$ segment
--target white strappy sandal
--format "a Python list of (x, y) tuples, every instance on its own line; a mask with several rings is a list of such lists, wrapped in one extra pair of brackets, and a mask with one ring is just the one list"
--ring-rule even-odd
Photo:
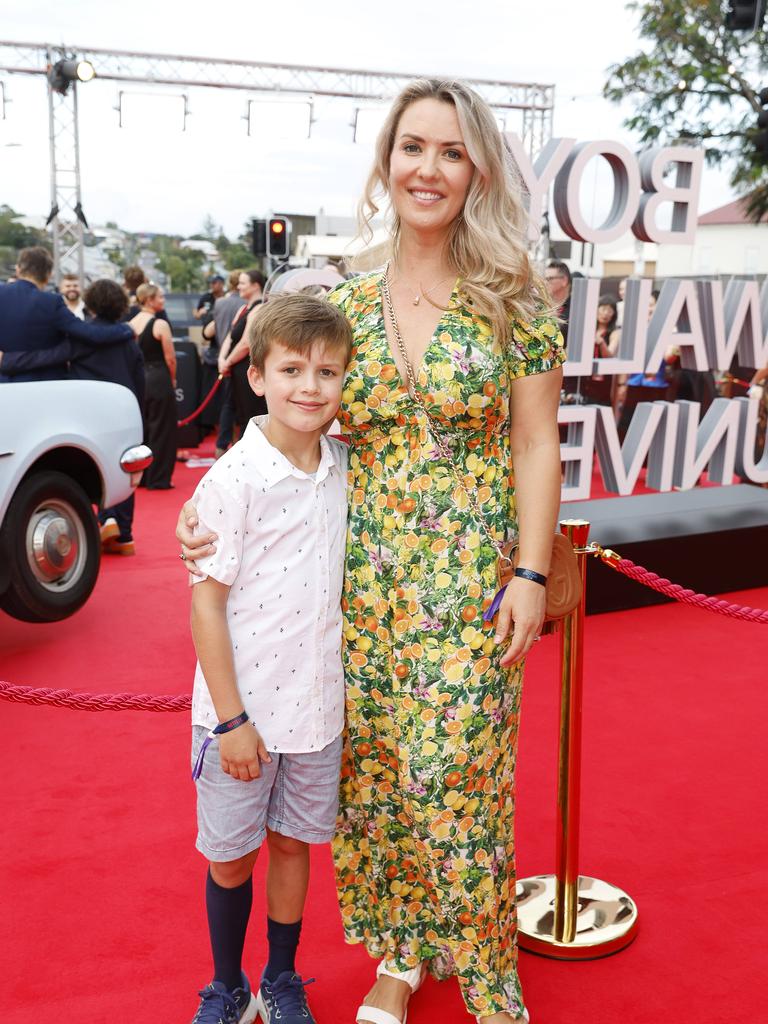
[[(426, 975), (426, 963), (422, 963), (410, 970), (403, 972), (396, 972), (388, 969), (384, 960), (377, 965), (376, 974), (377, 978), (383, 975), (407, 983), (412, 993), (416, 992), (421, 985)], [(387, 1011), (362, 1003), (356, 1014), (356, 1024), (363, 1022), (373, 1024), (406, 1024), (407, 1018), (407, 1010), (402, 1021)]]

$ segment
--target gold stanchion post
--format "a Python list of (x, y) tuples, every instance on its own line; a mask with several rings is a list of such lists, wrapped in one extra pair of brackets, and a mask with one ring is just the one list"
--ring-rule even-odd
[(583, 586), (580, 604), (563, 621), (561, 629), (561, 715), (560, 719), (556, 854), (556, 874), (526, 878), (517, 882), (518, 939), (520, 948), (553, 958), (575, 960), (599, 958), (618, 951), (630, 943), (637, 932), (637, 909), (631, 898), (619, 888), (603, 881), (578, 874), (584, 626), (586, 597), (586, 559), (590, 524), (582, 520), (562, 520), (560, 529), (576, 549)]

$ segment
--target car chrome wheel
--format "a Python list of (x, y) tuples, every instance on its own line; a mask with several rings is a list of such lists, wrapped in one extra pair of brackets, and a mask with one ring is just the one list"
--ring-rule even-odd
[(82, 519), (68, 502), (60, 499), (50, 499), (39, 504), (29, 518), (26, 534), (26, 548), (28, 564), (34, 576), (44, 588), (54, 592), (62, 592), (75, 585), (82, 573), (85, 562), (86, 540)]

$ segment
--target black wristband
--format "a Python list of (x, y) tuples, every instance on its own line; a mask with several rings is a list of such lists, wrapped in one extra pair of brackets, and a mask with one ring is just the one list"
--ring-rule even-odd
[(218, 724), (212, 731), (214, 734), (219, 735), (229, 732), (250, 720), (247, 712), (243, 711), (241, 714), (227, 721)]
[(514, 576), (532, 581), (542, 586), (546, 586), (547, 580), (547, 576), (529, 569), (517, 567), (514, 572)]

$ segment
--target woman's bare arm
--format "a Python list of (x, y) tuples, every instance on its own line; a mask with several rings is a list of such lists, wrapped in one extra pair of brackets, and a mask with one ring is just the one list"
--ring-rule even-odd
[[(519, 530), (519, 565), (545, 575), (549, 572), (553, 538), (560, 504), (561, 472), (557, 416), (563, 372), (558, 369), (514, 380), (511, 386), (510, 415), (510, 434)], [(497, 643), (506, 638), (514, 622), (514, 632), (502, 661), (503, 665), (513, 664), (525, 656), (541, 629), (545, 608), (545, 589), (539, 584), (516, 576), (507, 588), (499, 613), (496, 635)]]

